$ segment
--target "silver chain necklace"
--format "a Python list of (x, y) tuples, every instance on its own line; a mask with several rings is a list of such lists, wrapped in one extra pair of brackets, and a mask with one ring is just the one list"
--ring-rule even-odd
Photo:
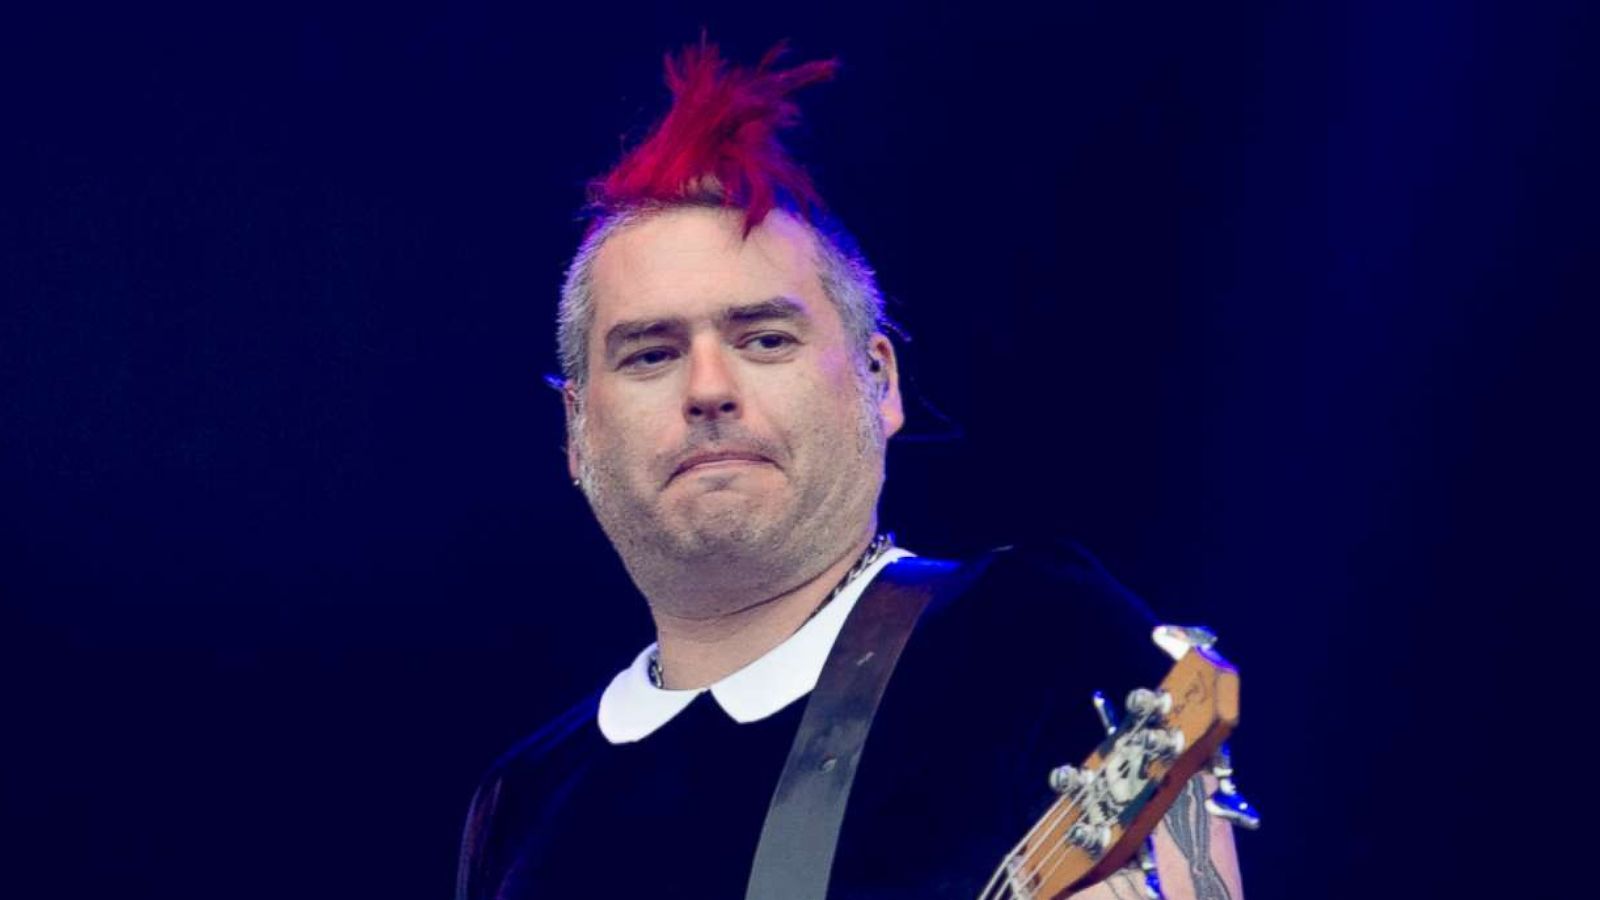
[[(845, 587), (894, 545), (893, 533), (885, 532), (877, 535), (858, 559), (807, 618), (808, 622), (827, 606), (842, 592)], [(664, 689), (659, 647), (652, 650), (648, 665), (648, 676), (652, 685), (659, 689)]]

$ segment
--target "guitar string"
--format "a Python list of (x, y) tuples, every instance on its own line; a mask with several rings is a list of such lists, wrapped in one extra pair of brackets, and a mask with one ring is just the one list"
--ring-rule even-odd
[[(990, 891), (995, 889), (1002, 876), (1007, 874), (1008, 864), (1021, 853), (1020, 865), (1026, 863), (1028, 853), (1022, 852), (1036, 837), (1041, 830), (1048, 832), (1078, 809), (1080, 802), (1080, 798), (1074, 798), (1058, 808), (1053, 808), (1040, 818), (1018, 842), (1002, 858), (1002, 862), (993, 875), (979, 896), (979, 900), (987, 900)], [(1011, 889), (1013, 879), (1008, 877), (999, 886), (1002, 890)], [(1001, 899), (1009, 895), (1003, 893), (995, 896)], [(1136, 727), (1143, 727), (1141, 722)]]
[[(1059, 808), (1048, 813), (1037, 822), (1003, 859), (1002, 863), (979, 896), (979, 900), (986, 900), (1000, 878), (1006, 873), (1007, 863), (1034, 839), (1037, 833), (1043, 830), (1047, 833), (1080, 808), (1085, 793)], [(1040, 848), (1031, 848), (1022, 853), (1018, 869), (1024, 871), (1030, 868), (1041, 883), (1051, 878), (1065, 861), (1073, 846), (1063, 840), (1058, 844), (1045, 848), (1045, 856), (1035, 866), (1029, 860)], [(1011, 894), (1001, 893), (993, 896), (999, 900), (1016, 895), (1012, 879), (1008, 877), (998, 885), (1003, 890), (1012, 890)], [(1127, 731), (1137, 732), (1145, 727), (1154, 712), (1143, 714)], [(1037, 871), (1058, 855), (1048, 872), (1040, 876)]]
[[(1032, 880), (1042, 885), (1050, 879), (1067, 859), (1073, 846), (1066, 842), (1064, 834), (1060, 842), (1036, 847), (1031, 847), (1022, 853), (1015, 871), (1021, 874), (1025, 880)], [(1035, 833), (1042, 829), (1048, 834), (1081, 808), (1088, 795), (1086, 790), (1077, 797), (1041, 818), (1018, 846), (1022, 847), (1032, 841)], [(1032, 900), (1034, 893), (1033, 889), (1026, 887), (1018, 888), (1014, 879), (1008, 876), (1000, 886), (1002, 892), (996, 895), (996, 900), (1019, 897)], [(1039, 870), (1056, 855), (1060, 854), (1048, 871), (1041, 874)], [(1136, 731), (1144, 727), (1148, 715), (1134, 724), (1131, 730)], [(1030, 859), (1043, 848), (1044, 858), (1034, 865)], [(1007, 865), (1003, 862), (996, 875), (1006, 872)], [(1015, 848), (1006, 860), (1018, 854)], [(980, 900), (984, 900), (984, 895), (980, 895)]]
[[(1049, 880), (1067, 860), (1072, 846), (1063, 841), (1059, 845), (1050, 848), (1045, 857), (1035, 868), (1035, 872), (1049, 862), (1051, 868), (1040, 877), (1041, 882)], [(1143, 730), (1154, 712), (1143, 715), (1129, 730), (1130, 734)], [(1051, 857), (1056, 857), (1054, 862), (1050, 864)]]
[[(1019, 866), (1026, 863), (1027, 854), (1022, 852), (1041, 830), (1047, 832), (1076, 811), (1080, 803), (1079, 798), (1074, 798), (1057, 808), (1053, 808), (1037, 821), (1014, 847), (1004, 855), (1001, 863), (979, 896), (978, 900), (988, 900), (990, 893), (998, 887), (1002, 892), (993, 896), (1000, 900), (1009, 896), (1015, 896), (1014, 880), (1007, 871), (1011, 862), (1021, 854), (1018, 860)], [(999, 880), (1005, 875), (1004, 881)], [(1003, 893), (1009, 890), (1011, 894)]]
[[(988, 900), (991, 891), (995, 890), (1003, 875), (1008, 877), (999, 886), (1001, 890), (1012, 889), (1013, 880), (1008, 874), (1008, 868), (1013, 859), (1032, 841), (1041, 829), (1048, 830), (1071, 813), (1078, 804), (1077, 798), (1073, 798), (1058, 809), (1053, 805), (1003, 857), (1000, 865), (996, 870), (980, 894), (978, 900)], [(1009, 895), (1003, 893), (995, 895), (998, 899)]]
[[(1050, 848), (1044, 859), (1035, 868), (1035, 873), (1046, 864), (1050, 864), (1050, 869), (1039, 878), (1041, 882), (1049, 880), (1066, 861), (1072, 847), (1063, 840), (1059, 845)], [(1137, 732), (1143, 730), (1151, 718), (1156, 713), (1152, 712), (1143, 715), (1127, 732)], [(1057, 857), (1053, 863), (1049, 863), (1050, 857)]]
[[(1022, 839), (1003, 858), (1002, 862), (979, 897), (979, 900), (988, 900), (990, 891), (998, 887), (1001, 892), (993, 896), (998, 900), (1019, 895), (1014, 885), (1014, 880), (1008, 872), (1008, 868), (1013, 859), (1021, 855), (1017, 860), (1019, 872), (1026, 864), (1028, 853), (1023, 851), (1041, 829), (1048, 832), (1078, 809), (1081, 801), (1075, 797), (1057, 809), (1052, 809), (1035, 824)], [(1004, 874), (1006, 876), (1003, 882), (999, 881)]]

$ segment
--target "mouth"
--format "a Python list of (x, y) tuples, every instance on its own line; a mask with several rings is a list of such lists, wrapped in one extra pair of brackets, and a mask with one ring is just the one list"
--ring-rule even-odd
[(681, 461), (669, 478), (669, 482), (683, 475), (701, 471), (710, 471), (735, 468), (753, 464), (771, 464), (771, 460), (759, 454), (743, 451), (714, 451), (695, 454)]

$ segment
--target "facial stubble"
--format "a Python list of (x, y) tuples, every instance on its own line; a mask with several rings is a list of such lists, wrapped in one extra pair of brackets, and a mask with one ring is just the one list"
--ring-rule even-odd
[[(885, 424), (877, 404), (881, 382), (860, 366), (852, 379), (856, 403), (853, 451), (847, 461), (829, 453), (821, 435), (810, 436), (810, 484), (802, 484), (791, 505), (764, 521), (769, 507), (757, 502), (740, 505), (727, 498), (728, 505), (716, 510), (683, 510), (677, 521), (666, 509), (661, 485), (631, 486), (625, 460), (617, 453), (595, 452), (584, 408), (578, 406), (568, 427), (577, 443), (578, 482), (599, 522), (639, 588), (655, 604), (664, 604), (675, 614), (693, 617), (722, 615), (792, 589), (821, 573), (867, 535), (884, 477)], [(718, 440), (762, 444), (736, 427), (710, 423), (691, 436), (690, 446), (715, 445)], [(844, 463), (847, 477), (829, 480), (822, 475)]]

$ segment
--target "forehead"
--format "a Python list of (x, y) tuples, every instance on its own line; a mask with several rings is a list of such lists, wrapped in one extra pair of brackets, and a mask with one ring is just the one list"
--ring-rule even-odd
[(595, 256), (592, 272), (596, 327), (592, 333), (603, 333), (608, 324), (625, 319), (711, 316), (726, 306), (779, 297), (795, 298), (815, 317), (829, 309), (817, 270), (814, 239), (809, 230), (789, 215), (776, 210), (746, 237), (742, 235), (742, 213), (734, 210), (688, 207), (653, 214), (627, 226), (606, 240)]

